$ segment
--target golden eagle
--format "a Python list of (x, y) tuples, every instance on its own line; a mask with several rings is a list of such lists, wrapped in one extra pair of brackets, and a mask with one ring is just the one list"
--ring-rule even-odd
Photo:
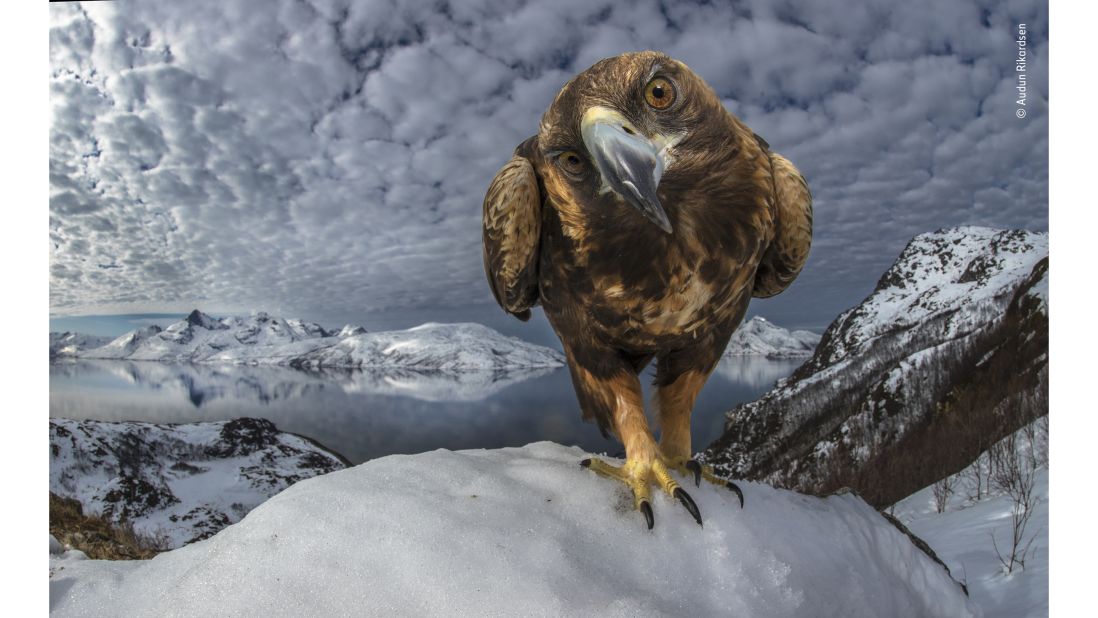
[[(483, 204), (484, 263), (491, 290), (502, 308), (524, 321), (539, 302), (562, 343), (583, 416), (622, 441), (627, 456), (623, 467), (589, 459), (581, 463), (599, 473), (623, 482), (633, 491), (634, 505), (653, 526), (649, 487), (651, 483), (678, 499), (700, 524), (698, 506), (670, 475), (671, 470), (727, 485), (743, 498), (736, 485), (720, 480), (691, 457), (690, 416), (695, 399), (744, 316), (751, 297), (770, 297), (786, 289), (802, 269), (811, 246), (811, 195), (799, 171), (724, 107), (713, 90), (684, 64), (663, 54), (649, 51), (604, 59), (566, 83), (541, 120), (538, 134), (521, 143), (492, 181)], [(638, 374), (654, 357), (656, 361), (655, 398), (661, 438), (656, 442), (646, 420)]]

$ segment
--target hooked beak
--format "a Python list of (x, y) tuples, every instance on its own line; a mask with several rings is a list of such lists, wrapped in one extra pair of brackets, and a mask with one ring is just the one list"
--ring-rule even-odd
[(648, 139), (631, 128), (627, 132), (628, 122), (619, 112), (600, 106), (595, 106), (585, 112), (581, 121), (581, 133), (583, 141), (602, 177), (604, 191), (613, 190), (666, 233), (672, 233), (672, 227), (657, 195), (657, 187), (669, 161), (667, 152), (674, 142), (664, 138)]

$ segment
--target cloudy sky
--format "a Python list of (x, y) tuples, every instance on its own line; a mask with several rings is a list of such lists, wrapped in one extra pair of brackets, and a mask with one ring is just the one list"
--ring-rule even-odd
[[(550, 332), (541, 317), (534, 326), (513, 324), (494, 305), (480, 265), (480, 206), (486, 187), (515, 145), (536, 131), (537, 121), (565, 80), (596, 61), (625, 51), (657, 48), (685, 62), (712, 85), (730, 109), (804, 171), (815, 196), (815, 239), (808, 266), (790, 290), (770, 301), (754, 301), (752, 310), (785, 325), (821, 329), (842, 310), (859, 302), (913, 234), (961, 224), (1048, 229), (1047, 5), (1041, 1), (923, 2), (607, 2), (602, 0), (443, 2), (310, 0), (179, 2), (145, 1), (50, 5), (50, 308), (52, 317), (94, 314), (184, 312), (196, 306), (214, 314), (243, 313), (256, 309), (338, 325), (351, 320), (375, 329), (471, 318), (536, 340)], [(1017, 118), (1017, 26), (1027, 23), (1027, 116)]]

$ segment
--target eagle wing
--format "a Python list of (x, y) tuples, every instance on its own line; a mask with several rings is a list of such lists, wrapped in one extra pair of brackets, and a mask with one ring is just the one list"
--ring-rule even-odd
[(792, 163), (778, 153), (768, 152), (770, 158), (774, 185), (775, 223), (775, 235), (759, 263), (753, 289), (753, 296), (761, 298), (771, 297), (785, 290), (799, 274), (807, 259), (811, 247), (812, 227), (812, 198), (806, 180)]
[(483, 256), (486, 274), (495, 299), (505, 311), (524, 321), (530, 318), (530, 308), (538, 303), (538, 265), (542, 202), (536, 174), (530, 161), (517, 153), (494, 177), (483, 202)]

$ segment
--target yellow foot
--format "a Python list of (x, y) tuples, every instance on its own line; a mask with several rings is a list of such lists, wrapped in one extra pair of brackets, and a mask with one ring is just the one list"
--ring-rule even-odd
[(649, 529), (654, 527), (654, 517), (650, 500), (649, 485), (653, 483), (669, 495), (677, 499), (690, 513), (699, 525), (702, 525), (702, 518), (695, 502), (670, 475), (667, 466), (659, 459), (649, 462), (643, 462), (627, 459), (625, 465), (620, 467), (614, 466), (596, 459), (585, 459), (580, 464), (602, 476), (616, 480), (625, 484), (631, 489), (634, 499), (634, 507), (644, 515)]
[(734, 482), (718, 477), (710, 466), (704, 466), (694, 459), (677, 459), (665, 458), (661, 453), (661, 459), (664, 459), (668, 467), (675, 470), (684, 476), (693, 476), (696, 486), (700, 486), (701, 479), (703, 479), (713, 484), (721, 486), (731, 490), (737, 495), (742, 509), (744, 504), (744, 498), (741, 490)]

